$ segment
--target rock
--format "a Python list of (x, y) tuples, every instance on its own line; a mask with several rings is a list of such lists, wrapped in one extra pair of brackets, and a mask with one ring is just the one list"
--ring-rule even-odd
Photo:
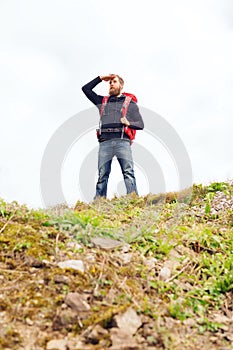
[(60, 314), (60, 319), (61, 325), (66, 326), (70, 325), (71, 324), (72, 324), (77, 321), (77, 313), (75, 311), (68, 309), (66, 310), (62, 310)]
[(108, 336), (108, 331), (100, 326), (101, 325), (96, 325), (92, 330), (86, 337), (87, 341), (93, 344), (97, 344), (102, 340)]
[(43, 261), (36, 259), (33, 257), (27, 255), (24, 257), (25, 261), (25, 265), (30, 267), (41, 268), (45, 266), (45, 263)]
[(74, 310), (79, 312), (88, 311), (90, 310), (90, 306), (89, 305), (86, 301), (84, 297), (78, 293), (68, 293), (66, 296), (64, 301), (66, 305), (67, 305), (73, 309)]
[(27, 325), (32, 326), (33, 326), (34, 323), (28, 316), (25, 320)]
[(95, 254), (86, 254), (85, 257), (85, 263), (89, 263), (90, 264), (95, 263), (96, 259), (96, 258)]
[(154, 335), (155, 331), (154, 330), (154, 324), (152, 323), (148, 323), (147, 325), (147, 323), (143, 325), (143, 334), (144, 338), (146, 338), (150, 336)]
[(121, 253), (128, 253), (129, 252), (131, 248), (130, 244), (126, 243), (124, 243), (124, 244), (121, 251), (123, 252)]
[(226, 332), (225, 337), (233, 343), (233, 334), (231, 333), (227, 333)]
[(105, 301), (110, 304), (112, 304), (117, 296), (118, 295), (115, 289), (110, 289), (106, 296), (105, 297)]
[(176, 329), (177, 325), (180, 325), (181, 323), (181, 321), (180, 320), (176, 320), (170, 317), (164, 317), (164, 325), (167, 330), (172, 329)]
[(150, 270), (154, 269), (156, 267), (157, 259), (153, 257), (147, 257), (149, 258), (145, 258), (143, 262), (144, 262), (144, 263), (148, 268)]
[(196, 326), (196, 321), (195, 320), (191, 318), (188, 318), (184, 320), (183, 323), (185, 326), (194, 327)]
[(218, 313), (214, 314), (214, 322), (222, 324), (229, 324), (231, 321), (232, 320), (228, 317), (224, 315), (220, 314), (216, 314)]
[(159, 279), (165, 281), (169, 279), (171, 275), (171, 270), (169, 268), (165, 267), (164, 267), (160, 270), (159, 275)]
[(62, 275), (55, 275), (54, 278), (54, 282), (56, 283), (67, 284), (67, 286), (70, 282), (70, 281), (69, 277)]
[(111, 250), (119, 247), (122, 246), (123, 243), (120, 241), (115, 240), (110, 238), (104, 237), (94, 237), (96, 238), (92, 238), (91, 241), (96, 247), (106, 250)]
[(122, 253), (124, 254), (120, 254), (119, 257), (120, 258), (123, 265), (126, 265), (130, 263), (132, 259), (133, 255), (132, 253)]
[(137, 330), (142, 324), (141, 318), (139, 317), (134, 309), (130, 308), (128, 308), (126, 312), (122, 314), (119, 314), (114, 317), (114, 321), (118, 328), (127, 332), (128, 335), (132, 335), (136, 333)]
[(84, 272), (84, 266), (83, 261), (79, 260), (67, 260), (65, 261), (59, 262), (58, 265), (60, 268), (64, 268), (77, 270), (81, 272)]
[(52, 340), (47, 343), (46, 350), (67, 350), (67, 341), (62, 339), (60, 340)]
[(70, 309), (66, 308), (68, 309), (63, 309), (60, 311), (56, 313), (58, 314), (54, 317), (52, 327), (54, 331), (58, 331), (65, 328), (69, 330), (70, 330), (73, 324), (77, 324), (77, 312), (73, 311), (75, 310)]
[(177, 279), (178, 280), (174, 280), (174, 282), (178, 287), (184, 291), (188, 291), (192, 290), (193, 286), (187, 282), (186, 283), (182, 282), (181, 281)]
[(78, 250), (82, 248), (82, 246), (76, 242), (68, 242), (67, 244), (67, 248), (69, 248), (73, 250)]
[[(85, 341), (83, 341), (79, 339), (70, 339), (72, 340), (68, 340), (67, 345), (67, 350), (94, 350), (93, 345), (86, 344)], [(105, 349), (104, 347), (103, 349)]]
[(132, 335), (129, 334), (125, 328), (125, 330), (117, 328), (111, 328), (110, 332), (111, 336), (112, 346), (109, 348), (112, 350), (140, 350), (140, 348), (138, 344), (136, 342)]

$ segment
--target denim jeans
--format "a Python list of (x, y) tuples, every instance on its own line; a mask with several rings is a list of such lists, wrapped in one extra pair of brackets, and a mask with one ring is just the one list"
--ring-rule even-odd
[(111, 170), (112, 159), (116, 156), (121, 168), (126, 188), (127, 194), (134, 192), (138, 195), (136, 184), (136, 180), (134, 174), (134, 168), (131, 148), (129, 140), (116, 139), (112, 139), (100, 143), (99, 147), (98, 160), (98, 180), (96, 186), (96, 193), (95, 198), (100, 197), (106, 197), (107, 193), (107, 186), (109, 177)]

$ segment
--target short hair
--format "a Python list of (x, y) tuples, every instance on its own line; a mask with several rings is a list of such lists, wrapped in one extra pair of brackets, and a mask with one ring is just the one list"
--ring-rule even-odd
[(119, 81), (122, 86), (124, 85), (124, 81), (123, 78), (116, 74), (109, 74), (112, 75), (116, 77), (118, 77)]
[(122, 86), (124, 85), (124, 82), (123, 78), (118, 75), (115, 75), (118, 77), (119, 81)]

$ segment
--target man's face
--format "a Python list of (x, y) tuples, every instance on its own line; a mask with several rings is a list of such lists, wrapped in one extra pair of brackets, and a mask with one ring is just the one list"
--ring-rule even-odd
[(114, 77), (114, 78), (110, 80), (109, 85), (110, 83), (109, 91), (109, 95), (113, 95), (116, 96), (120, 95), (122, 89), (122, 85), (120, 84), (119, 79), (118, 77)]

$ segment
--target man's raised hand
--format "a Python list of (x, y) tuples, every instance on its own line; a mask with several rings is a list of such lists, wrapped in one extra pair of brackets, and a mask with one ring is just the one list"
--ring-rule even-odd
[(108, 74), (110, 75), (100, 76), (100, 77), (101, 80), (104, 81), (102, 80), (107, 81), (111, 80), (117, 75), (114, 74)]

